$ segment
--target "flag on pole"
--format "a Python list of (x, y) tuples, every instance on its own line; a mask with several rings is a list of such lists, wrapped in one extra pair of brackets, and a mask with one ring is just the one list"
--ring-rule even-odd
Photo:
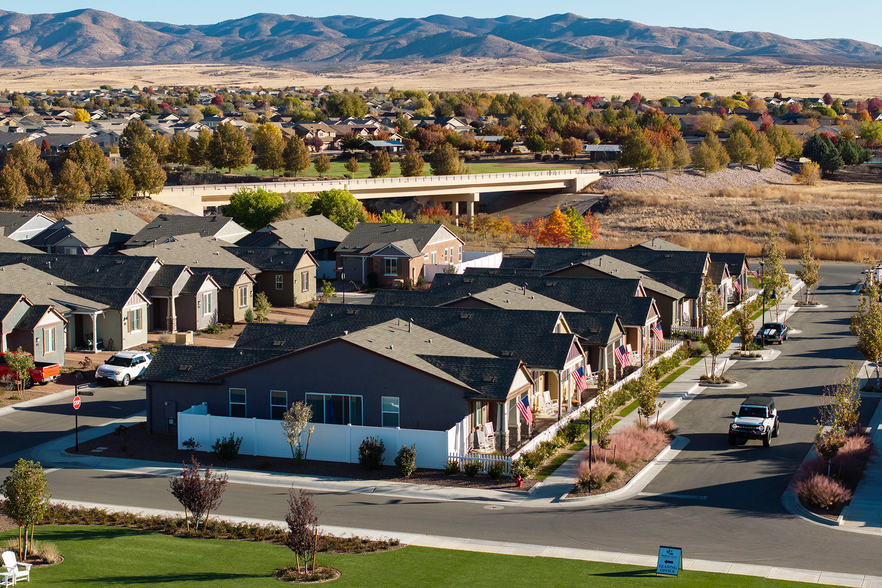
[(660, 341), (664, 339), (663, 333), (659, 323), (655, 323), (652, 327), (651, 329), (654, 336)]
[(572, 371), (572, 376), (575, 384), (580, 393), (584, 391), (588, 386), (587, 381), (584, 375), (583, 368), (579, 367), (578, 369)]
[(630, 365), (630, 361), (629, 361), (626, 347), (623, 345), (614, 350), (614, 354), (616, 359), (622, 368), (626, 367)]
[(529, 400), (528, 396), (525, 396), (517, 401), (517, 408), (527, 423), (533, 422), (533, 415), (530, 409)]
[(735, 290), (739, 293), (739, 296), (742, 292), (742, 287), (738, 280), (734, 281), (733, 282), (733, 286)]

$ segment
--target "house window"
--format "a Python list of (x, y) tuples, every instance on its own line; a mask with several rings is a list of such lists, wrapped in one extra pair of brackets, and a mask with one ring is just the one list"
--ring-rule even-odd
[(288, 408), (287, 399), (287, 391), (271, 390), (270, 393), (270, 398), (271, 420), (283, 420), (283, 417)]
[(431, 255), (431, 262), (432, 264), (436, 264), (437, 262), (437, 254), (436, 252), (432, 252)]
[(312, 407), (313, 411), (312, 422), (330, 424), (350, 424), (359, 426), (363, 424), (363, 414), (362, 410), (363, 402), (363, 396), (306, 393), (306, 403)]
[(230, 388), (230, 404), (229, 417), (237, 417), (244, 418), (247, 416), (246, 403), (246, 389), (238, 388)]
[(248, 306), (248, 290), (247, 286), (242, 286), (239, 290), (239, 307), (242, 308)]
[(275, 276), (275, 286), (276, 290), (282, 290), (283, 288), (284, 276), (281, 274)]
[(461, 262), (462, 260), (462, 246), (461, 243), (458, 247), (458, 259), (457, 261)]
[(446, 247), (443, 251), (443, 260), (446, 264), (448, 261), (448, 251)]
[(78, 247), (63, 247), (63, 253), (66, 254), (73, 255), (78, 254)]
[(212, 302), (211, 293), (202, 293), (202, 298), (203, 314), (207, 315), (212, 313)]
[(308, 292), (310, 288), (309, 281), (309, 271), (301, 272), (301, 292)]
[(397, 258), (384, 258), (385, 268), (385, 275), (389, 276), (398, 275)]
[(382, 427), (397, 427), (400, 425), (399, 402), (399, 397), (388, 397), (384, 396), (381, 398), (382, 404)]
[(128, 332), (130, 333), (140, 331), (141, 327), (141, 309), (136, 309), (128, 311)]
[(44, 354), (52, 353), (56, 351), (56, 332), (55, 327), (43, 328), (44, 348)]

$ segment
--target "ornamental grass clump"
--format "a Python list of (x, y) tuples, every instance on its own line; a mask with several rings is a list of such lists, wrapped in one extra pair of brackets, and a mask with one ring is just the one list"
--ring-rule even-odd
[(824, 510), (835, 510), (852, 498), (852, 492), (846, 488), (842, 482), (822, 474), (814, 473), (797, 482), (795, 489), (801, 501), (805, 504)]
[(621, 471), (615, 464), (602, 460), (595, 460), (590, 466), (586, 458), (579, 466), (577, 472), (577, 485), (579, 489), (585, 491), (591, 488), (602, 489), (607, 482), (612, 482), (620, 475)]

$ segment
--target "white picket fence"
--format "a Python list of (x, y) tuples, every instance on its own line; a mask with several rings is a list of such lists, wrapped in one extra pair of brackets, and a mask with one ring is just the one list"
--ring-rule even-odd
[[(457, 444), (457, 427), (444, 431), (438, 431), (326, 424), (316, 423), (314, 432), (309, 437), (308, 459), (349, 463), (357, 463), (359, 446), (366, 437), (379, 437), (385, 445), (385, 462), (390, 465), (402, 446), (416, 445), (416, 465), (420, 468), (443, 469), (449, 454), (455, 451)], [(183, 442), (192, 438), (204, 449), (210, 448), (217, 439), (231, 435), (242, 438), (240, 454), (274, 457), (292, 457), (291, 447), (286, 440), (280, 421), (207, 415), (207, 406), (203, 404), (178, 413), (178, 448), (183, 449)], [(301, 444), (306, 450), (307, 436), (305, 432), (301, 438)]]
[(700, 327), (679, 326), (673, 325), (671, 327), (671, 335), (677, 337), (683, 337), (688, 339), (697, 340), (703, 339), (707, 334), (708, 326)]
[(512, 458), (498, 455), (462, 454), (448, 454), (448, 460), (458, 463), (460, 471), (464, 471), (465, 465), (469, 462), (478, 462), (481, 466), (480, 472), (487, 473), (489, 469), (494, 463), (501, 462), (504, 464), (503, 475), (507, 476), (511, 476), (511, 468)]

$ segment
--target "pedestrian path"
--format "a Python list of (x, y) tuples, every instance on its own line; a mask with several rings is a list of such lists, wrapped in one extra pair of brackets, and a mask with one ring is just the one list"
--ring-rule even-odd
[[(396, 539), (404, 545), (494, 554), (576, 560), (635, 566), (656, 569), (657, 557), (653, 555), (638, 554), (475, 539), (395, 532), (345, 527), (320, 525), (321, 532), (337, 536), (356, 536), (373, 540)], [(866, 588), (882, 588), (882, 577), (811, 570), (684, 558), (683, 571), (706, 572), (817, 584)], [(113, 512), (126, 512), (149, 516), (181, 516), (179, 511), (120, 506), (81, 502), (63, 501), (70, 506), (89, 508), (100, 508)], [(284, 529), (287, 525), (284, 520), (257, 519), (244, 517), (222, 516), (214, 514), (211, 516), (235, 523), (274, 525)]]

